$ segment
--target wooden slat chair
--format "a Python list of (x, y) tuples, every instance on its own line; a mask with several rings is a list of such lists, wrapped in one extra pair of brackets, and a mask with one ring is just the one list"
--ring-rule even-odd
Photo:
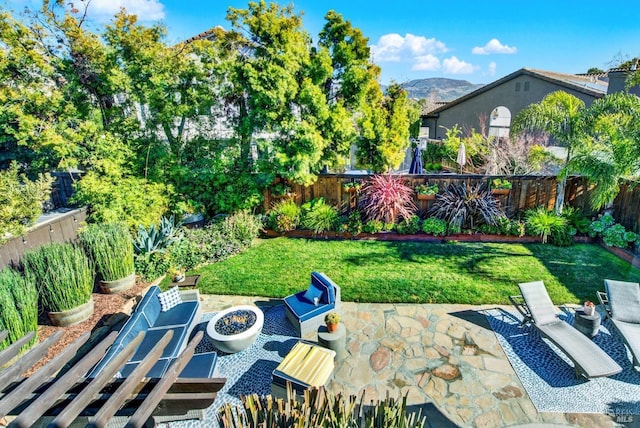
[(334, 365), (335, 351), (327, 349), (315, 344), (310, 343), (303, 341), (299, 341), (292, 349), (277, 367), (274, 371), (272, 377), (272, 395), (275, 397), (286, 398), (287, 383), (289, 382), (298, 395), (302, 395), (307, 388), (325, 386), (334, 371)]

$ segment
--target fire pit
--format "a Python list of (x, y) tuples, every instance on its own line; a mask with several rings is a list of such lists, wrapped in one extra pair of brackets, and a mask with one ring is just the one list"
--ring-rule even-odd
[(255, 342), (262, 329), (264, 320), (264, 313), (258, 308), (251, 305), (242, 305), (229, 308), (218, 313), (208, 322), (206, 331), (210, 342), (218, 349), (227, 353), (234, 353), (239, 352), (245, 349)]

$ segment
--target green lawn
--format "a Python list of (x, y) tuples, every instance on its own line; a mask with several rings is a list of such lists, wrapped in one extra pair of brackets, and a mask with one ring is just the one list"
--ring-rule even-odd
[(244, 253), (201, 268), (196, 272), (202, 275), (199, 285), (201, 293), (251, 295), (280, 298), (306, 288), (312, 271), (323, 271), (341, 287), (343, 301), (374, 302), (508, 304), (507, 295), (518, 294), (517, 282), (543, 280), (554, 303), (580, 303), (585, 300), (596, 300), (596, 290), (602, 290), (604, 278), (640, 282), (640, 271), (597, 245), (582, 244), (564, 248), (538, 244), (444, 243), (362, 241), (334, 241), (276, 238), (257, 241), (256, 245)]

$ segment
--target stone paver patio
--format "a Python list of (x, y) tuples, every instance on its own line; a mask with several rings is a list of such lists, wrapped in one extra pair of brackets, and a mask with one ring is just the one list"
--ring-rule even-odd
[[(360, 395), (364, 394), (365, 401), (383, 398), (388, 393), (393, 396), (406, 393), (411, 409), (421, 408), (431, 426), (498, 427), (533, 425), (596, 427), (620, 427), (610, 416), (599, 414), (539, 413), (529, 398), (483, 314), (476, 311), (496, 306), (484, 306), (416, 304), (375, 304), (343, 302), (340, 312), (347, 331), (347, 351), (344, 358), (336, 362), (334, 376), (327, 388), (332, 391)], [(281, 304), (281, 300), (236, 296), (202, 295), (203, 311), (214, 312), (234, 305), (260, 302), (260, 306)], [(317, 339), (313, 335), (304, 338), (311, 340)]]

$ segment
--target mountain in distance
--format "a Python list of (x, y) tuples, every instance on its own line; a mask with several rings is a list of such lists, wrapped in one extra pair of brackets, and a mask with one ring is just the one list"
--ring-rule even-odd
[(458, 98), (485, 86), (485, 84), (473, 84), (465, 80), (442, 78), (427, 78), (425, 79), (417, 79), (402, 83), (401, 85), (408, 93), (409, 98), (420, 99), (431, 99), (434, 101), (439, 101), (448, 102)]

